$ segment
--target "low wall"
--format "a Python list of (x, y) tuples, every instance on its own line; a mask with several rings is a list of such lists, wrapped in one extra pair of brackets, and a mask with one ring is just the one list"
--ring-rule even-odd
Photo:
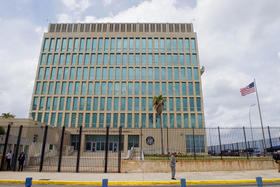
[[(255, 170), (278, 169), (278, 167), (273, 160), (182, 160), (177, 162), (176, 167), (176, 172), (186, 172), (221, 171), (232, 171)], [(150, 172), (170, 172), (170, 165), (169, 167), (170, 162), (167, 160), (151, 160), (147, 161), (147, 160), (143, 161), (137, 160), (122, 160), (121, 172), (124, 173)]]

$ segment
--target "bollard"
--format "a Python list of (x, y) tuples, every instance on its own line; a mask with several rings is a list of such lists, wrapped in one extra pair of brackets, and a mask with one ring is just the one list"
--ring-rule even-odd
[(256, 177), (257, 186), (259, 187), (263, 187), (262, 177)]
[(26, 178), (25, 185), (25, 187), (31, 187), (32, 183), (32, 178)]
[(102, 179), (102, 187), (108, 187), (108, 179)]
[(181, 179), (181, 187), (186, 187), (186, 179), (182, 178)]

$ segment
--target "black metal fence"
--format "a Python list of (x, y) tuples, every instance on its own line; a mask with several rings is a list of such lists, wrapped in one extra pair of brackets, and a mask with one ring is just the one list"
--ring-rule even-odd
[(107, 127), (95, 133), (94, 129), (89, 133), (89, 128), (82, 127), (65, 129), (65, 127), (59, 128), (48, 126), (36, 126), (32, 127), (14, 126), (9, 125), (5, 130), (5, 134), (0, 136), (1, 170), (10, 170), (17, 171), (19, 164), (18, 158), (21, 152), (25, 153), (24, 171), (31, 171), (84, 172), (121, 172), (121, 162), (125, 159), (135, 160), (168, 159), (169, 153), (175, 153), (181, 156), (177, 159), (244, 159), (271, 158), (271, 153), (280, 149), (280, 128), (273, 127), (257, 128), (194, 128), (184, 128), (180, 129), (168, 128), (141, 128), (133, 129), (111, 128)]

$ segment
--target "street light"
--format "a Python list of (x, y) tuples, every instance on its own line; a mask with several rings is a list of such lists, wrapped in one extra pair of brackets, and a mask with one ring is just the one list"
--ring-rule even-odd
[(254, 141), (252, 128), (251, 117), (251, 108), (257, 104), (251, 104), (249, 108), (249, 121), (251, 132), (251, 137), (253, 144), (253, 148), (255, 148), (255, 146), (256, 146)]

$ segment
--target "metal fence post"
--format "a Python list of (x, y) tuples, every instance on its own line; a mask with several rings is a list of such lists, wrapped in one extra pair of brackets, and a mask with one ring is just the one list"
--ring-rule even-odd
[(6, 154), (8, 141), (10, 132), (11, 125), (9, 123), (6, 134), (4, 147), (1, 160), (1, 166), (0, 170), (2, 171), (4, 169), (3, 166), (4, 168), (4, 163)]
[(58, 172), (62, 171), (61, 170), (61, 163), (63, 148), (63, 144), (64, 138), (65, 126), (63, 126), (62, 131), (61, 137), (60, 148), (59, 156), (58, 165)]
[(270, 148), (272, 149), (272, 141), (270, 131), (270, 127), (268, 125), (268, 131), (270, 144)]
[(192, 128), (193, 130), (193, 142), (194, 156), (194, 160), (196, 160), (196, 156), (195, 143), (195, 138), (194, 131), (194, 127)]
[(80, 158), (81, 146), (82, 132), (82, 126), (80, 126), (79, 137), (78, 151), (77, 149), (78, 153), (77, 154), (76, 169), (77, 174), (79, 171), (79, 166)]
[(41, 156), (40, 165), (39, 172), (41, 172), (43, 168), (43, 164), (45, 151), (45, 147), (47, 136), (48, 127), (46, 124), (44, 131), (43, 141), (42, 145)]
[(109, 126), (107, 126), (106, 129), (106, 134), (105, 149), (105, 162), (104, 169), (104, 173), (107, 173), (108, 157), (108, 151), (109, 137)]
[[(122, 128), (120, 125), (119, 130), (119, 136), (118, 140), (119, 138), (118, 147), (118, 173), (121, 173), (121, 151), (122, 137)], [(141, 152), (140, 153), (141, 155)]]
[(23, 125), (19, 126), (18, 136), (17, 140), (16, 149), (15, 155), (13, 157), (13, 171), (16, 171), (17, 163), (18, 151), (20, 143), (21, 137), (22, 127), (24, 126), (21, 126)]
[(247, 156), (247, 159), (249, 159), (249, 155), (248, 151), (249, 151), (247, 147), (246, 135), (245, 128), (243, 125), (244, 140), (245, 142), (245, 148)]
[(219, 141), (220, 151), (221, 161), (223, 159), (222, 154), (222, 147), (221, 143), (220, 130), (219, 125), (218, 127), (218, 131)]

